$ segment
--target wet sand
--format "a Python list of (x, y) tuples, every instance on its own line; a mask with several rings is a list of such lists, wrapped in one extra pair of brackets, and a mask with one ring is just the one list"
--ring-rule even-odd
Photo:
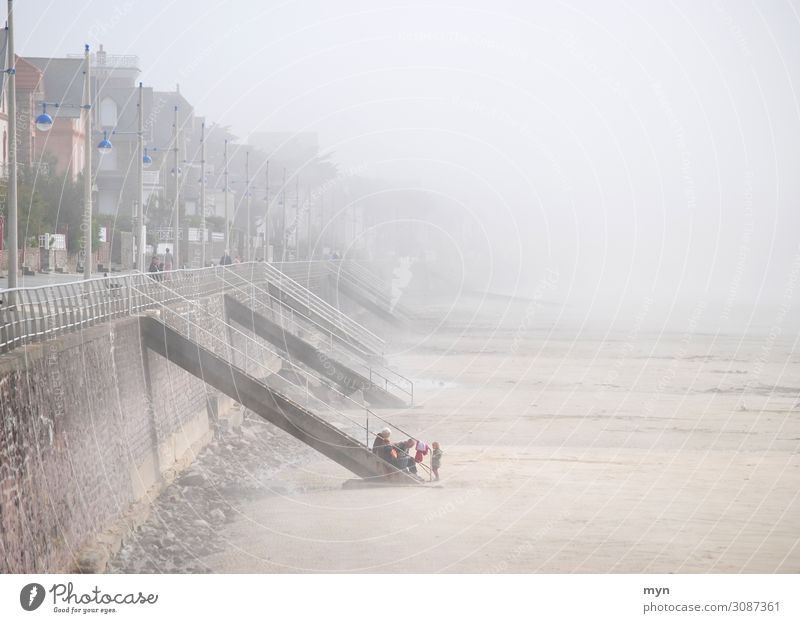
[(341, 489), (349, 473), (321, 457), (284, 469), (279, 479), (293, 484), (289, 491), (264, 487), (263, 495), (237, 505), (232, 520), (219, 529), (220, 550), (200, 559), (213, 572), (799, 572), (800, 500), (800, 353), (794, 351), (794, 338), (677, 333), (608, 335), (526, 328), (513, 320), (499, 331), (493, 317), (468, 317), (427, 331), (422, 339), (407, 339), (392, 356), (393, 367), (417, 379), (416, 408), (381, 413), (429, 441), (440, 440), (445, 452), (440, 483), (411, 488)]

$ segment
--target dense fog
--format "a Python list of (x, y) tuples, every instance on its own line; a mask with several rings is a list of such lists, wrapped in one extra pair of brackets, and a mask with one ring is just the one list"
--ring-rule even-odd
[(80, 3), (20, 2), (17, 7), (18, 53), (43, 56), (80, 52), (84, 43), (140, 57), (143, 81), (163, 90), (179, 86), (200, 113), (245, 138), (260, 131), (314, 132), (341, 172), (350, 167), (372, 181), (362, 192), (371, 205), (394, 204), (395, 220), (414, 223), (407, 231), (419, 231), (392, 252), (417, 257), (432, 246), (439, 261), (473, 288), (545, 298), (587, 321), (644, 319), (644, 324), (684, 326), (692, 317), (702, 326), (735, 330), (785, 324), (800, 316), (788, 310), (800, 278), (800, 131), (798, 10), (790, 3), (653, 3), (420, 1), (397, 3), (234, 0), (210, 2), (144, 0), (113, 3), (97, 0)]

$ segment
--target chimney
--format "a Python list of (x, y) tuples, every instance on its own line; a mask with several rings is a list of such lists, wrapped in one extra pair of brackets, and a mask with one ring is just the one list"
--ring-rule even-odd
[(107, 55), (102, 44), (100, 44), (98, 50), (96, 54), (96, 62), (97, 66), (101, 67), (105, 67), (107, 64)]

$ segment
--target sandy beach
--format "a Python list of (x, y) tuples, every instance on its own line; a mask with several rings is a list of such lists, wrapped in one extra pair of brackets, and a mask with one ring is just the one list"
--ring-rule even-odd
[(275, 470), (254, 498), (231, 502), (226, 523), (218, 529), (219, 551), (197, 558), (211, 572), (800, 572), (799, 528), (800, 356), (795, 352), (793, 338), (682, 333), (595, 335), (541, 329), (520, 331), (519, 322), (496, 323), (491, 315), (436, 326), (423, 335), (395, 342), (392, 365), (417, 380), (414, 409), (380, 412), (388, 419), (430, 441), (439, 440), (445, 450), (441, 482), (408, 488), (342, 489), (342, 483), (352, 475), (316, 454)]

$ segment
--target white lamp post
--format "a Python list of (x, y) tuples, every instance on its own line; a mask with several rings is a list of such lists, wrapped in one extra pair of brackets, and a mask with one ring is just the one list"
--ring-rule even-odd
[[(47, 112), (47, 105), (57, 108), (64, 107), (79, 107), (84, 120), (85, 161), (84, 166), (84, 207), (83, 222), (81, 227), (84, 237), (82, 253), (83, 257), (84, 279), (91, 279), (92, 249), (92, 143), (91, 92), (91, 61), (88, 43), (84, 50), (84, 71), (83, 102), (79, 105), (68, 103), (43, 103), (43, 111), (35, 120), (36, 129), (43, 132), (49, 131), (53, 125), (53, 119)], [(101, 155), (110, 152), (113, 147), (105, 131), (103, 139), (98, 143), (97, 148)], [(14, 124), (13, 133), (16, 133), (16, 125), (12, 112), (11, 91), (9, 91), (9, 120)], [(14, 218), (16, 221), (16, 182), (14, 182)], [(12, 167), (16, 170), (16, 150), (14, 146)], [(9, 213), (11, 213), (11, 190), (9, 196)], [(13, 3), (9, 0), (9, 7)], [(13, 243), (16, 247), (16, 238)]]
[[(8, 145), (9, 167), (8, 190), (8, 221), (7, 225), (9, 253), (8, 262), (8, 288), (12, 289), (17, 287), (18, 265), (18, 222), (17, 199), (17, 151), (15, 69), (15, 61), (13, 15), (13, 0), (8, 0), (7, 35), (7, 52), (11, 67), (4, 69), (8, 75), (8, 114), (9, 122)], [(8, 301), (9, 306), (14, 304), (13, 299)]]

